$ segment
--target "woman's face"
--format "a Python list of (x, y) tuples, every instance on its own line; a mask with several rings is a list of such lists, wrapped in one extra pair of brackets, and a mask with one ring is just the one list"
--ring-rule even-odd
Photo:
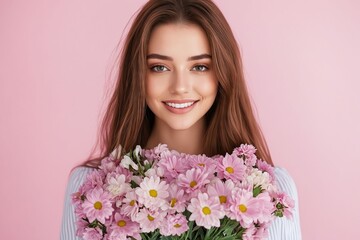
[(217, 87), (218, 83), (213, 68), (210, 47), (205, 33), (199, 26), (192, 24), (174, 23), (176, 24), (165, 24), (157, 26), (153, 31), (151, 35), (148, 48), (147, 63), (148, 68), (146, 76), (146, 103), (155, 115), (155, 119), (157, 126), (166, 127), (175, 130), (182, 130), (189, 129), (197, 123), (204, 122), (204, 116), (213, 104), (217, 94)]

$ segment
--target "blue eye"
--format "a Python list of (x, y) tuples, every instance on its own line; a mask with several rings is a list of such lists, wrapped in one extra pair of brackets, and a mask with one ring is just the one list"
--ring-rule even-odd
[(203, 65), (197, 65), (193, 67), (192, 70), (195, 71), (203, 72), (208, 70), (209, 68), (207, 66)]
[(156, 66), (152, 66), (150, 69), (155, 72), (163, 72), (168, 71), (170, 70), (166, 67), (162, 65), (154, 65)]

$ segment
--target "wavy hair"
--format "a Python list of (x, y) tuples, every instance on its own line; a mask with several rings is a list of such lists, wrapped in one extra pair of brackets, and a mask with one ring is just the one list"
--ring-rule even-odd
[(254, 115), (244, 77), (241, 57), (237, 42), (228, 23), (219, 8), (210, 0), (150, 0), (139, 11), (130, 28), (124, 43), (121, 55), (118, 75), (116, 83), (102, 122), (98, 143), (100, 147), (100, 154), (96, 159), (92, 156), (83, 164), (88, 166), (97, 167), (103, 157), (108, 156), (117, 146), (122, 146), (122, 153), (129, 151), (139, 144), (143, 147), (147, 143), (154, 121), (154, 115), (147, 106), (145, 100), (145, 80), (147, 68), (146, 57), (148, 53), (148, 42), (153, 29), (160, 24), (176, 23), (195, 24), (201, 27), (206, 34), (210, 45), (214, 69), (218, 82), (218, 92), (214, 104), (205, 116), (207, 124), (204, 145), (205, 153), (210, 156), (230, 152), (237, 146), (243, 143), (253, 144), (257, 149), (257, 157), (273, 165), (272, 159), (265, 140)]

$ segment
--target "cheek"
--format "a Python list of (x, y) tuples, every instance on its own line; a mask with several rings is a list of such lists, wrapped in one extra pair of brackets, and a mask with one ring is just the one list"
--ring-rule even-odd
[(205, 81), (198, 85), (199, 92), (201, 92), (204, 96), (208, 96), (210, 97), (216, 95), (218, 90), (218, 82), (216, 80), (212, 79), (207, 79), (209, 80)]
[(155, 95), (156, 95), (157, 87), (156, 89), (155, 81), (151, 78), (147, 78), (145, 83), (145, 87), (146, 97), (147, 99)]
[(162, 95), (164, 95), (165, 89), (165, 84), (164, 84), (156, 78), (152, 78), (150, 77), (146, 79), (145, 85), (146, 101), (151, 101), (161, 99)]

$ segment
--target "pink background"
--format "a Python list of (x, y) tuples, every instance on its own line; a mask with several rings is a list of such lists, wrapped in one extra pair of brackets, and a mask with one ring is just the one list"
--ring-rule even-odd
[[(229, 21), (241, 46), (246, 75), (253, 100), (256, 104), (259, 120), (265, 134), (276, 164), (287, 168), (297, 183), (300, 201), (302, 231), (304, 239), (357, 239), (360, 220), (359, 166), (360, 150), (358, 137), (360, 133), (360, 80), (359, 76), (360, 40), (360, 3), (355, 0), (337, 1), (333, 0), (303, 1), (218, 1), (218, 4)], [(1, 208), (0, 229), (2, 239), (58, 239), (61, 220), (64, 194), (69, 171), (73, 166), (86, 158), (95, 142), (99, 119), (114, 59), (116, 45), (129, 18), (144, 1), (48, 1), (40, 0), (24, 1), (0, 0), (0, 165), (0, 204)]]

